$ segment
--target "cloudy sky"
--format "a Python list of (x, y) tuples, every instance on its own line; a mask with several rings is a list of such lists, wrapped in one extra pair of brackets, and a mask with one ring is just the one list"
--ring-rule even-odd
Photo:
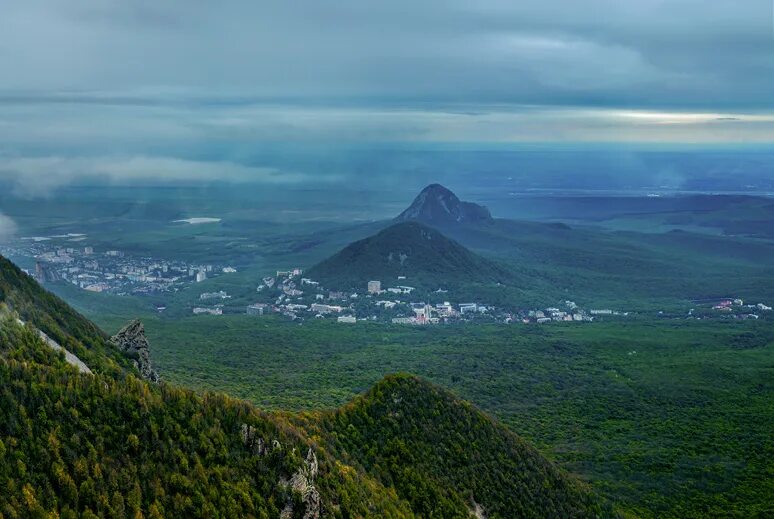
[(247, 151), (289, 144), (346, 146), (421, 143), (445, 144), (604, 143), (623, 145), (764, 146), (774, 142), (774, 17), (772, 0), (721, 1), (717, 0), (542, 0), (538, 2), (430, 0), (353, 1), (179, 0), (4, 0), (0, 22), (0, 158), (0, 179), (15, 181), (20, 192), (35, 193), (80, 177), (118, 179), (248, 177), (267, 182), (301, 182), (309, 172), (279, 169), (247, 159)]

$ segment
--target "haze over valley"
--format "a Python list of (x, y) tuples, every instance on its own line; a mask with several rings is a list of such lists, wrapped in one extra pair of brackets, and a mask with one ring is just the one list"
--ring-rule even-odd
[(369, 518), (648, 518), (771, 517), (774, 510), (774, 132), (771, 4), (757, 0), (741, 4), (672, 0), (511, 3), (494, 0), (463, 2), (198, 2), (10, 0), (0, 22), (0, 205), (0, 519), (33, 517)]

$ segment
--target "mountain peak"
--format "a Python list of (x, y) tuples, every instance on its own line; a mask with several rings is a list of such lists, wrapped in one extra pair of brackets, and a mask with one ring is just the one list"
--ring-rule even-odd
[(425, 187), (420, 193), (442, 194), (457, 198), (455, 194), (449, 189), (439, 183), (432, 183)]
[(396, 218), (397, 221), (406, 221), (415, 220), (432, 225), (450, 225), (464, 223), (487, 221), (492, 219), (490, 212), (486, 207), (470, 202), (461, 201), (451, 190), (440, 184), (436, 183), (429, 185), (422, 190), (409, 207)]
[[(523, 439), (469, 403), (446, 390), (414, 375), (397, 374), (387, 376), (366, 393), (339, 410), (322, 416), (322, 429), (330, 434), (332, 451), (350, 457), (359, 465), (371, 470), (378, 468), (400, 497), (407, 500), (419, 517), (451, 517), (476, 516), (472, 510), (480, 509), (491, 517), (614, 517), (613, 511), (576, 478), (557, 468)], [(396, 459), (402, 460), (400, 468), (394, 468)], [(419, 496), (417, 488), (429, 490)]]
[(352, 243), (334, 255), (308, 270), (306, 274), (328, 287), (355, 289), (374, 279), (395, 279), (399, 276), (409, 276), (414, 286), (433, 287), (444, 286), (449, 287), (467, 283), (493, 283), (508, 279), (510, 274), (491, 262), (470, 251), (455, 241), (443, 235), (440, 231), (413, 219), (396, 223), (367, 238)]

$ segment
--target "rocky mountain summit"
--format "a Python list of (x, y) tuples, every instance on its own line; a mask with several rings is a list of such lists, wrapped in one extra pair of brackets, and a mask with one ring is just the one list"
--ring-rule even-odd
[(450, 190), (439, 184), (431, 184), (424, 188), (408, 208), (399, 215), (395, 220), (400, 222), (416, 220), (429, 225), (442, 226), (463, 223), (475, 223), (492, 220), (492, 216), (486, 207), (470, 202), (462, 201)]
[(135, 319), (125, 326), (115, 335), (111, 338), (111, 342), (116, 345), (119, 349), (132, 359), (135, 366), (143, 379), (153, 382), (159, 382), (160, 378), (158, 374), (153, 368), (150, 358), (150, 346), (144, 331), (144, 327), (141, 321)]

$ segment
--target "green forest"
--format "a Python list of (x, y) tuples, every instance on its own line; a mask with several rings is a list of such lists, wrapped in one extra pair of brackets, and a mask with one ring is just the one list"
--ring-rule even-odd
[[(300, 414), (261, 410), (247, 402), (214, 392), (197, 393), (166, 382), (157, 385), (141, 380), (104, 335), (56, 297), (48, 295), (15, 268), (4, 263), (0, 325), (0, 517), (281, 517), (285, 518), (352, 517), (465, 517), (475, 512), (494, 518), (519, 517), (615, 517), (616, 506), (595, 493), (590, 487), (543, 457), (536, 449), (475, 407), (446, 391), (410, 376), (389, 377), (337, 413)], [(38, 337), (37, 323), (57, 323), (67, 345), (92, 362), (93, 374), (80, 373)], [(386, 405), (385, 394), (402, 402), (399, 416)], [(17, 308), (27, 308), (27, 325), (21, 325)], [(48, 314), (69, 311), (73, 323)], [(449, 455), (435, 456), (428, 449), (432, 444)], [(393, 430), (394, 441), (385, 443), (383, 435)]]
[[(480, 406), (565, 469), (579, 475), (597, 490), (640, 517), (707, 517), (729, 509), (742, 518), (764, 513), (771, 507), (774, 440), (769, 432), (774, 428), (774, 328), (770, 322), (655, 321), (641, 320), (543, 326), (480, 325), (415, 328), (369, 323), (348, 326), (323, 322), (291, 323), (280, 319), (243, 316), (221, 316), (178, 320), (148, 319), (146, 325), (158, 367), (167, 380), (202, 391), (222, 390), (267, 409), (304, 411), (339, 408), (390, 373), (409, 372), (427, 379)], [(117, 329), (118, 323), (104, 322), (108, 330)]]

